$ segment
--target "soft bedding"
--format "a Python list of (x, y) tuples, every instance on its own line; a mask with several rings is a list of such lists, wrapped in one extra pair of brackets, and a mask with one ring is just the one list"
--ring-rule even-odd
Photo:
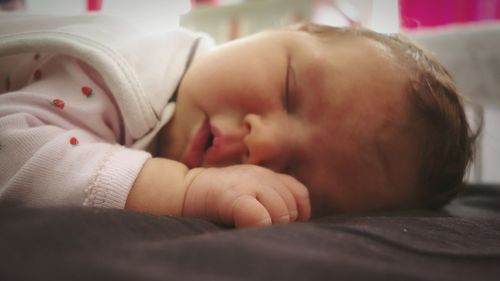
[(0, 280), (269, 280), (500, 280), (500, 185), (468, 186), (463, 195), (447, 205), (445, 209), (433, 212), (425, 211), (330, 216), (308, 222), (252, 229), (232, 230), (203, 220), (155, 216), (123, 210), (82, 208), (55, 208), (29, 209), (6, 205), (0, 206)]

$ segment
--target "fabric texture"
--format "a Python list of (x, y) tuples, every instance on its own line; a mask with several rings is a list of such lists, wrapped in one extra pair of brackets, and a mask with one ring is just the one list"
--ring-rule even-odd
[(147, 34), (117, 19), (104, 16), (81, 16), (77, 17), (8, 17), (0, 19), (0, 74), (3, 79), (0, 91), (0, 201), (17, 200), (28, 206), (84, 205), (104, 207), (123, 208), (129, 191), (144, 163), (151, 155), (148, 151), (159, 130), (168, 122), (174, 111), (174, 103), (169, 101), (174, 93), (191, 57), (211, 47), (210, 39), (204, 37), (199, 44), (200, 36), (181, 29)]
[(233, 230), (199, 219), (154, 216), (125, 210), (86, 208), (50, 208), (36, 209), (12, 208), (6, 205), (0, 207), (0, 280), (258, 280), (406, 280), (467, 281), (472, 280), (497, 281), (500, 271), (500, 186), (469, 186), (461, 196), (439, 211), (420, 211), (331, 216), (305, 223), (297, 223), (261, 228)]

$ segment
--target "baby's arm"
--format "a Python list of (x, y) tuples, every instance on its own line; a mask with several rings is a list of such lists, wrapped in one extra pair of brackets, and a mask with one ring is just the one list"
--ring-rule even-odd
[(129, 192), (125, 206), (126, 209), (141, 211), (161, 215), (174, 215), (178, 216), (182, 215), (183, 202), (185, 195), (185, 179), (189, 170), (186, 166), (179, 162), (167, 159), (159, 158), (151, 158), (146, 161)]
[(183, 164), (175, 161), (159, 158), (153, 158), (146, 162), (128, 196), (126, 208), (150, 213), (186, 216), (203, 218), (216, 222), (241, 227), (269, 225), (273, 223), (285, 223), (297, 220), (305, 221), (310, 217), (310, 206), (307, 188), (292, 177), (253, 165), (238, 165), (221, 168), (198, 168), (190, 170)]

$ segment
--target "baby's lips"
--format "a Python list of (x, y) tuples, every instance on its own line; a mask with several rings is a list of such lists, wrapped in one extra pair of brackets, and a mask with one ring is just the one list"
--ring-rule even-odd
[(210, 125), (208, 117), (206, 117), (201, 126), (197, 131), (194, 136), (190, 139), (186, 150), (183, 156), (181, 161), (190, 168), (199, 167), (202, 163), (203, 159), (203, 155), (205, 152), (205, 148), (207, 144), (209, 138), (210, 132)]
[(237, 164), (241, 162), (241, 154), (245, 151), (245, 147), (241, 136), (235, 135), (222, 135), (213, 138), (213, 144), (206, 152), (203, 159), (203, 164), (213, 165), (226, 164), (230, 163)]

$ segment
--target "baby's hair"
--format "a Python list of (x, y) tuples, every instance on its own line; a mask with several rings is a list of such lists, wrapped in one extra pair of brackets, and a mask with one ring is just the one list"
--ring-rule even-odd
[(409, 63), (410, 76), (408, 87), (410, 105), (413, 111), (414, 123), (421, 128), (422, 136), (421, 140), (422, 150), (422, 158), (420, 170), (421, 185), (425, 188), (426, 194), (424, 202), (426, 207), (437, 208), (445, 204), (463, 189), (463, 182), (468, 168), (472, 161), (474, 154), (475, 142), (482, 126), (476, 132), (472, 131), (467, 119), (464, 108), (464, 99), (459, 92), (455, 83), (448, 72), (431, 53), (425, 50), (401, 35), (395, 35), (387, 36), (381, 35), (381, 42), (385, 41), (396, 53)]
[(418, 185), (422, 191), (422, 197), (419, 206), (427, 208), (438, 208), (445, 204), (462, 190), (464, 177), (473, 158), (475, 143), (481, 127), (476, 132), (472, 132), (465, 114), (463, 99), (449, 73), (430, 53), (403, 36), (398, 34), (386, 35), (362, 28), (340, 28), (307, 23), (293, 26), (292, 29), (301, 30), (325, 38), (334, 38), (340, 35), (362, 36), (380, 43), (388, 47), (403, 64), (398, 63), (405, 68), (408, 75), (407, 91), (410, 110), (410, 126), (416, 128), (418, 135), (422, 136), (417, 143), (420, 147), (421, 159), (418, 173), (419, 179)]

